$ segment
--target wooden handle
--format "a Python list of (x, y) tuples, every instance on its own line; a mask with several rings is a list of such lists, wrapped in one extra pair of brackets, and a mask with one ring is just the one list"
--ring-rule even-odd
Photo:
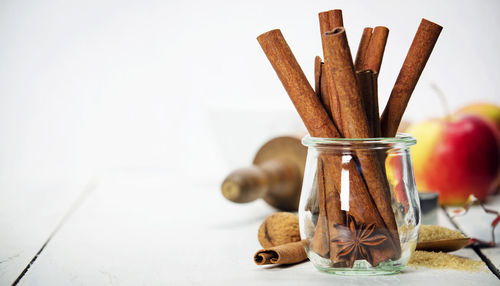
[(301, 143), (302, 134), (275, 137), (263, 145), (256, 154), (252, 166), (246, 168), (238, 169), (229, 174), (222, 184), (222, 193), (228, 200), (239, 203), (244, 203), (253, 201), (259, 198), (263, 198), (267, 203), (275, 207), (284, 211), (296, 211), (298, 207), (306, 157), (307, 150)]
[(302, 177), (301, 171), (294, 165), (278, 160), (270, 160), (259, 164), (244, 168), (238, 169), (228, 175), (222, 185), (222, 194), (229, 200), (238, 203), (245, 203), (253, 201), (259, 198), (263, 198), (270, 204), (281, 209), (288, 210), (296, 209), (297, 205), (296, 198), (297, 189), (300, 188)]
[(268, 190), (268, 181), (267, 176), (263, 170), (257, 166), (253, 165), (249, 167), (238, 169), (229, 174), (223, 182), (221, 187), (223, 196), (231, 201), (238, 203), (245, 203), (253, 201), (263, 196)]

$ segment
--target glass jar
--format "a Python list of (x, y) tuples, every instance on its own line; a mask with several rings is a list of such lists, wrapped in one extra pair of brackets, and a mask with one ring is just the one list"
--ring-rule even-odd
[(393, 138), (352, 139), (348, 138), (317, 138), (306, 136), (301, 142), (308, 147), (308, 152), (299, 209), (299, 217), (301, 238), (306, 240), (306, 253), (316, 268), (326, 272), (348, 275), (368, 275), (391, 274), (400, 272), (407, 263), (416, 246), (418, 230), (420, 223), (420, 209), (409, 146), (416, 144), (415, 138), (406, 134), (399, 134)]

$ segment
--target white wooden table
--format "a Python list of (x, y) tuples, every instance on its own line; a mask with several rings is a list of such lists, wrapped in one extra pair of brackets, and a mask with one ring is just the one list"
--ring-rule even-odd
[[(0, 185), (0, 285), (108, 285), (306, 285), (366, 285), (471, 285), (500, 285), (500, 280), (489, 270), (474, 273), (408, 267), (399, 275), (375, 277), (342, 277), (319, 272), (308, 262), (290, 266), (276, 266), (260, 267), (253, 264), (252, 255), (259, 247), (256, 235), (259, 224), (275, 210), (260, 201), (244, 205), (227, 202), (219, 193), (220, 177), (210, 181), (202, 181), (165, 170), (142, 171), (110, 173), (87, 182), (76, 183), (72, 182), (53, 184), (46, 182), (31, 182), (2, 179)], [(500, 264), (500, 248), (479, 250), (498, 268)], [(474, 219), (459, 223), (465, 230), (478, 231), (479, 221)], [(454, 254), (476, 259), (481, 259), (473, 249), (463, 249)], [(439, 215), (439, 224), (452, 227), (448, 219), (442, 211)], [(500, 209), (500, 197), (492, 200), (493, 208)]]

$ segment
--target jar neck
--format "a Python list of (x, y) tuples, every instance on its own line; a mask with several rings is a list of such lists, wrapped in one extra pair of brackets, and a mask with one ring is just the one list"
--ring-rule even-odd
[(330, 150), (378, 150), (407, 149), (416, 144), (416, 139), (411, 135), (403, 133), (398, 133), (397, 137), (377, 138), (326, 138), (312, 137), (308, 135), (302, 139), (302, 144), (310, 148)]

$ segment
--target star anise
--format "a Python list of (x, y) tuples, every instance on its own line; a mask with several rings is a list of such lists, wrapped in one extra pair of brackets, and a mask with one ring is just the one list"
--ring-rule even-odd
[(346, 212), (346, 225), (333, 225), (339, 230), (339, 235), (330, 241), (338, 244), (339, 248), (337, 255), (339, 257), (344, 258), (349, 262), (349, 266), (352, 268), (356, 260), (366, 259), (371, 265), (373, 261), (370, 253), (369, 248), (376, 246), (384, 242), (387, 238), (386, 236), (379, 234), (375, 231), (375, 224), (357, 224), (355, 218)]

